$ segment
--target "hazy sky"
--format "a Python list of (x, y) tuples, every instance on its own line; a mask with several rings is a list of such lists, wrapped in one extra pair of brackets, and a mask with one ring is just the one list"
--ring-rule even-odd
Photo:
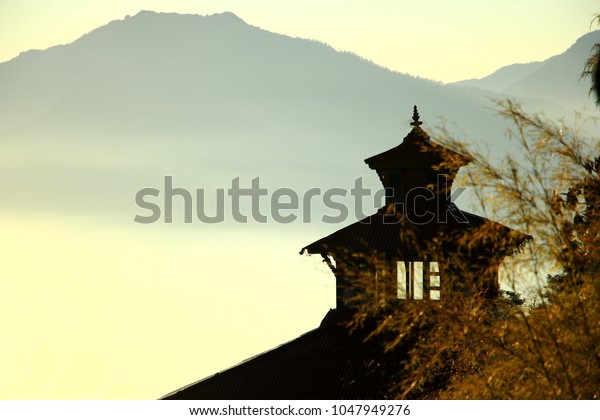
[(564, 51), (579, 37), (590, 30), (590, 24), (594, 13), (600, 13), (600, 6), (596, 0), (530, 0), (519, 2), (500, 0), (475, 1), (469, 0), (421, 0), (417, 1), (387, 0), (358, 1), (354, 0), (312, 0), (292, 1), (270, 0), (226, 0), (220, 1), (198, 0), (28, 0), (13, 1), (0, 1), (0, 61), (5, 61), (28, 49), (44, 49), (52, 45), (69, 43), (89, 31), (108, 22), (142, 10), (203, 14), (231, 11), (250, 24), (278, 33), (323, 41), (338, 49), (351, 51), (391, 69), (445, 82), (482, 77), (507, 64), (540, 60)]
[[(236, 228), (235, 232), (219, 230), (200, 235), (198, 231), (142, 226), (131, 223), (117, 226), (92, 215), (47, 214), (34, 208), (28, 212), (0, 213), (0, 373), (0, 399), (77, 398), (155, 398), (279, 344), (318, 326), (327, 309), (335, 304), (335, 286), (333, 276), (318, 258), (299, 257), (300, 247), (318, 238), (317, 234), (305, 228), (268, 231)], [(21, 52), (71, 42), (99, 26), (142, 10), (202, 14), (231, 11), (248, 23), (273, 32), (322, 41), (340, 50), (350, 51), (394, 70), (445, 82), (484, 76), (506, 64), (541, 60), (564, 51), (589, 30), (594, 13), (600, 11), (598, 0), (529, 0), (524, 2), (447, 0), (377, 0), (365, 1), (343, 0), (261, 1), (149, 0), (0, 0), (0, 62), (10, 60)], [(7, 174), (12, 160), (0, 144), (2, 167)], [(270, 249), (258, 256), (248, 252), (258, 241)], [(268, 307), (260, 303), (267, 299), (272, 301)], [(210, 268), (202, 261), (212, 261)]]

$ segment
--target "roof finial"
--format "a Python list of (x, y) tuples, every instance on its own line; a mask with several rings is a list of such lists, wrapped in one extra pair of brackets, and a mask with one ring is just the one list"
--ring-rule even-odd
[(413, 112), (413, 117), (412, 115), (413, 122), (410, 123), (410, 125), (414, 126), (418, 126), (422, 125), (422, 122), (418, 119), (420, 118), (417, 107), (418, 106), (414, 105)]

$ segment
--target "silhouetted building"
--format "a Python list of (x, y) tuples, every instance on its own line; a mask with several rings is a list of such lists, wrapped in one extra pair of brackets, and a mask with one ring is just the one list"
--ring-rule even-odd
[[(499, 293), (498, 268), (503, 259), (522, 244), (526, 236), (505, 226), (459, 209), (451, 200), (451, 188), (458, 170), (470, 162), (471, 158), (433, 142), (422, 128), (415, 105), (411, 131), (398, 146), (365, 160), (378, 175), (387, 193), (384, 206), (371, 216), (341, 229), (302, 248), (301, 253), (320, 254), (336, 276), (336, 308), (329, 311), (318, 328), (286, 344), (248, 360), (239, 365), (174, 392), (164, 398), (171, 399), (385, 399), (387, 388), (383, 366), (389, 362), (373, 341), (365, 340), (370, 330), (368, 325), (350, 334), (346, 324), (364, 288), (364, 282), (379, 282), (381, 290), (393, 290), (393, 296), (399, 304), (405, 299), (442, 301), (453, 293), (480, 293), (492, 300)], [(377, 265), (372, 258), (376, 254)]]
[[(451, 200), (452, 186), (458, 170), (470, 162), (471, 158), (432, 141), (422, 128), (416, 105), (413, 114), (413, 128), (400, 145), (365, 160), (369, 167), (376, 171), (386, 191), (386, 203), (375, 214), (339, 230), (304, 247), (302, 251), (321, 255), (335, 274), (337, 287), (337, 308), (350, 308), (361, 290), (356, 290), (357, 276), (367, 274), (376, 279), (388, 282), (395, 281), (397, 299), (438, 300), (453, 290), (476, 290), (491, 298), (498, 294), (498, 269), (505, 256), (515, 251), (526, 238), (523, 234), (500, 224), (460, 209)], [(377, 268), (367, 261), (372, 255), (379, 255)]]

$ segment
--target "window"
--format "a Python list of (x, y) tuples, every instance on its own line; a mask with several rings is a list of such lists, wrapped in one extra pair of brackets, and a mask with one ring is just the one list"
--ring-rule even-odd
[(438, 262), (429, 262), (429, 291), (431, 300), (440, 300), (441, 296), (441, 283), (439, 266)]
[[(420, 261), (411, 262), (397, 261), (397, 298), (404, 300), (408, 299), (421, 300), (425, 299), (434, 300), (441, 300), (441, 280), (439, 266), (439, 262), (431, 262), (427, 265)], [(426, 272), (423, 268), (427, 268)]]

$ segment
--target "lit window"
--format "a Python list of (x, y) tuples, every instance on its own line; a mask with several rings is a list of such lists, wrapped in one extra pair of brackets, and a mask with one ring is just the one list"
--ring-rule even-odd
[[(411, 262), (397, 261), (397, 298), (402, 300), (411, 299), (420, 300), (425, 299), (436, 300), (440, 300), (441, 296), (441, 284), (439, 266), (438, 262), (430, 262), (427, 273), (424, 273), (424, 263), (420, 261)], [(424, 280), (428, 283), (426, 288)], [(427, 278), (424, 278), (424, 274), (427, 274)], [(427, 297), (426, 291), (430, 292)]]
[(430, 262), (429, 267), (429, 284), (430, 300), (440, 300), (441, 296), (441, 290), (440, 292), (441, 284), (439, 266), (438, 262)]
[(401, 261), (397, 261), (397, 299), (407, 299), (407, 292), (409, 289), (408, 284), (409, 284), (405, 262)]

